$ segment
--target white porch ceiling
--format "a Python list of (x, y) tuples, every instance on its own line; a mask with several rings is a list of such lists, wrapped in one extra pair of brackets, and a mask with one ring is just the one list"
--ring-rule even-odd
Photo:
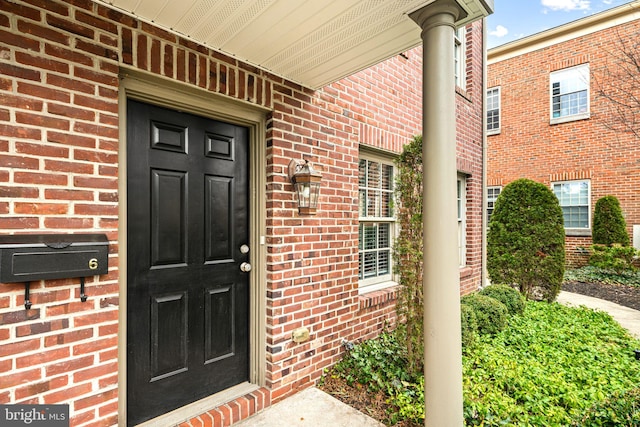
[[(408, 17), (409, 13), (439, 0), (96, 0), (139, 18), (248, 63), (311, 88), (318, 88), (421, 44), (419, 27)], [(493, 0), (457, 0), (468, 14), (457, 23), (461, 25), (488, 15), (493, 9)]]

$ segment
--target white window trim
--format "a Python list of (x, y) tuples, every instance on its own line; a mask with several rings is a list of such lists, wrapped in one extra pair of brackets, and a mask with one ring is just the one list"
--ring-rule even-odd
[(466, 90), (466, 48), (467, 50), (466, 41), (466, 26), (463, 26), (456, 29), (454, 33), (454, 78), (457, 78), (456, 86), (463, 90)]
[(466, 267), (467, 263), (467, 232), (466, 228), (467, 224), (467, 211), (466, 207), (467, 203), (467, 176), (463, 174), (459, 173), (457, 177), (456, 193), (461, 184), (461, 190), (462, 189), (460, 197), (456, 194), (457, 203), (458, 225), (459, 229), (458, 234), (459, 264), (460, 268)]
[(559, 184), (571, 183), (578, 182), (587, 182), (587, 215), (588, 227), (565, 227), (566, 233), (573, 236), (587, 235), (591, 234), (592, 223), (591, 204), (591, 180), (587, 179), (581, 179), (577, 180), (573, 180), (555, 181), (551, 182), (551, 187), (552, 193), (554, 189), (554, 185)]
[[(358, 286), (359, 294), (363, 294), (398, 285), (394, 273), (393, 247), (397, 234), (398, 225), (395, 215), (391, 218), (385, 217), (358, 217), (359, 222), (387, 222), (391, 224), (389, 237), (392, 250), (391, 250), (389, 262), (390, 262), (389, 274), (363, 279), (358, 279)], [(397, 175), (397, 167), (394, 163), (393, 155), (370, 149), (361, 149), (359, 153), (358, 162), (362, 159), (373, 161), (393, 166), (394, 183), (395, 188), (395, 178)], [(396, 196), (392, 191), (392, 197)]]
[[(555, 71), (550, 73), (549, 78), (549, 106), (550, 124), (557, 124), (590, 118), (590, 97), (591, 93), (590, 88), (590, 69), (589, 62), (572, 67), (570, 67)], [(586, 80), (587, 104), (587, 111), (583, 113), (579, 113), (556, 118), (553, 117), (553, 85), (554, 81), (553, 76), (562, 72), (579, 70), (581, 68), (585, 68), (586, 72), (584, 75)]]
[(494, 198), (490, 198), (489, 195), (489, 190), (497, 189), (499, 190), (498, 195), (502, 192), (502, 186), (487, 186), (486, 189), (487, 204), (486, 206), (485, 215), (487, 227), (488, 227), (489, 223), (489, 202), (493, 202), (493, 210), (495, 210), (495, 203), (498, 197)]
[[(501, 110), (501, 86), (496, 86), (491, 88), (487, 89), (487, 93), (486, 95), (488, 100), (488, 93), (495, 90), (497, 91), (497, 101), (498, 107), (497, 105), (498, 115), (498, 127), (495, 129), (486, 129), (487, 135), (491, 135), (500, 134), (501, 132), (502, 113)], [(487, 115), (490, 110), (489, 110), (487, 106)], [(488, 119), (487, 117), (487, 127), (488, 125)]]

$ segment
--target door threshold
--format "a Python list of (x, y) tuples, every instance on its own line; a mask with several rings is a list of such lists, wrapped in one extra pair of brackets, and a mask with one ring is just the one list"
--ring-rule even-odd
[(233, 400), (250, 393), (260, 388), (259, 386), (248, 382), (244, 382), (212, 395), (145, 422), (138, 424), (138, 427), (164, 427), (177, 425), (194, 417), (204, 413)]

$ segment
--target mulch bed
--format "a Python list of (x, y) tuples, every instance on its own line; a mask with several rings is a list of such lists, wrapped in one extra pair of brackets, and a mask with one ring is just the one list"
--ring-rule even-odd
[(597, 283), (571, 282), (565, 282), (562, 287), (563, 291), (571, 292), (602, 299), (627, 307), (640, 311), (640, 287), (632, 286)]
[[(342, 378), (333, 378), (329, 372), (319, 388), (345, 403), (379, 421), (389, 426), (389, 419), (388, 414), (389, 406), (386, 402), (386, 397), (382, 392), (372, 393), (360, 384), (351, 387)], [(607, 300), (633, 309), (640, 310), (640, 287), (595, 283), (573, 282), (567, 282), (562, 285), (562, 290)], [(421, 427), (421, 425), (402, 420), (393, 427)]]

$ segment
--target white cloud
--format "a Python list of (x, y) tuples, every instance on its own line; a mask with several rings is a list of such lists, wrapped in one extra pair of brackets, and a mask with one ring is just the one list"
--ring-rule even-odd
[(541, 0), (541, 5), (555, 11), (558, 10), (568, 11), (579, 10), (586, 10), (590, 9), (590, 0)]
[(491, 35), (499, 38), (502, 37), (506, 36), (508, 33), (508, 29), (501, 25), (497, 25), (495, 30), (489, 31), (489, 35)]

